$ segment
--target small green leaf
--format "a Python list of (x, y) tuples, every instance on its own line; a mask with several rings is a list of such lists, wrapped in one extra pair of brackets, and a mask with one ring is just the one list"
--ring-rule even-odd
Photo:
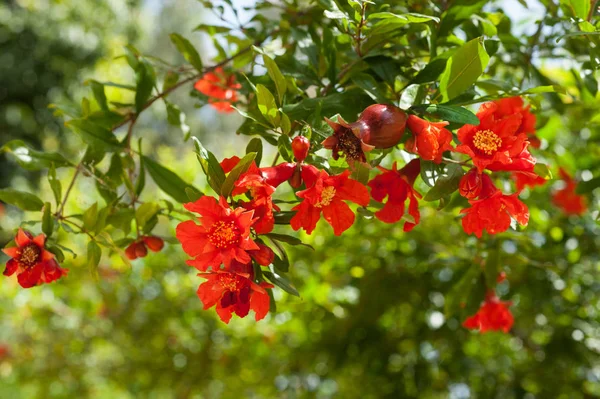
[(446, 174), (438, 178), (434, 185), (423, 198), (426, 201), (435, 201), (451, 194), (457, 190), (461, 179), (464, 174), (462, 167), (456, 164), (448, 164), (446, 167), (447, 171)]
[(172, 125), (180, 128), (184, 136), (184, 141), (187, 141), (189, 139), (191, 130), (189, 126), (186, 122), (186, 115), (180, 109), (177, 105), (168, 102), (166, 103), (167, 111), (167, 118), (168, 122)]
[[(135, 195), (138, 196), (141, 194), (145, 186), (146, 180), (146, 174), (143, 157), (140, 157), (139, 172), (139, 173), (134, 189)], [(142, 139), (140, 137), (139, 144), (139, 154), (142, 155), (141, 144)]]
[(104, 85), (99, 82), (95, 80), (90, 80), (89, 83), (91, 87), (94, 97), (96, 101), (102, 110), (108, 111), (108, 106), (107, 99), (104, 88)]
[(155, 217), (160, 210), (160, 206), (156, 203), (151, 202), (147, 202), (139, 206), (136, 212), (136, 219), (139, 227), (142, 228), (153, 218)]
[(44, 205), (43, 209), (42, 224), (42, 231), (48, 238), (52, 235), (54, 227), (54, 220), (51, 211), (51, 205), (48, 201)]
[(275, 61), (265, 54), (262, 55), (262, 56), (269, 75), (275, 84), (277, 91), (280, 104), (284, 104), (283, 103), (284, 96), (287, 89), (287, 83), (285, 78), (281, 72)]
[(88, 242), (87, 249), (87, 264), (91, 274), (96, 281), (99, 279), (98, 272), (98, 267), (101, 257), (102, 253), (101, 249), (97, 243), (93, 240)]
[(57, 168), (69, 166), (73, 166), (73, 164), (67, 160), (61, 155), (55, 152), (44, 152), (33, 150), (22, 141), (20, 140), (13, 140), (6, 143), (0, 148), (0, 152), (5, 152), (10, 154), (15, 157), (18, 164), (25, 169), (30, 170), (38, 170), (48, 168), (53, 165)]
[(257, 84), (256, 87), (258, 107), (263, 116), (268, 120), (275, 126), (279, 126), (280, 116), (279, 112), (275, 99), (270, 91), (265, 86), (261, 84)]
[(263, 271), (263, 275), (271, 282), (275, 285), (282, 289), (286, 292), (292, 295), (299, 297), (300, 295), (296, 289), (287, 279), (276, 273), (274, 269), (270, 267), (271, 271)]
[(44, 203), (36, 196), (32, 194), (26, 192), (15, 190), (9, 188), (0, 189), (0, 200), (8, 204), (13, 205), (23, 210), (28, 211), (41, 211), (44, 205)]
[(175, 86), (179, 80), (180, 75), (177, 73), (172, 71), (168, 71), (165, 76), (163, 83), (163, 92), (168, 90)]
[(56, 259), (57, 262), (60, 263), (64, 262), (65, 258), (63, 251), (58, 247), (53, 245), (50, 245), (46, 243), (46, 249), (50, 252), (55, 255)]
[(89, 148), (95, 152), (99, 152), (112, 151), (121, 147), (121, 145), (111, 130), (88, 119), (73, 119), (65, 123), (65, 125), (79, 135), (86, 144), (89, 144)]
[(94, 231), (98, 216), (98, 205), (99, 204), (95, 203), (83, 213), (83, 224), (86, 231)]
[(204, 148), (199, 140), (194, 136), (193, 139), (196, 150), (197, 158), (207, 178), (210, 187), (217, 193), (221, 193), (221, 188), (225, 180), (225, 174), (215, 156), (209, 151)]
[(202, 72), (203, 68), (203, 64), (201, 59), (197, 51), (191, 43), (191, 42), (182, 36), (176, 33), (172, 33), (170, 36), (171, 40), (178, 50), (184, 57), (197, 71)]
[(474, 84), (484, 71), (489, 61), (489, 57), (483, 45), (483, 38), (479, 37), (468, 42), (454, 53), (448, 60), (445, 70), (440, 78), (440, 91), (443, 101), (448, 101), (462, 94)]
[(135, 71), (136, 73), (136, 90), (135, 101), (136, 111), (138, 114), (142, 112), (151, 96), (153, 90), (156, 83), (156, 76), (153, 67), (148, 63), (142, 60), (141, 59)]
[(188, 202), (188, 198), (185, 189), (188, 187), (194, 187), (184, 181), (176, 174), (170, 170), (156, 162), (146, 156), (142, 156), (146, 169), (159, 188), (178, 202), (183, 203)]
[(566, 89), (559, 85), (548, 85), (544, 86), (540, 86), (528, 89), (520, 94), (532, 94), (549, 93), (553, 93), (566, 94)]
[(48, 181), (53, 192), (57, 207), (58, 207), (62, 199), (62, 186), (60, 180), (57, 179), (56, 174), (56, 170), (53, 164), (51, 166), (48, 173)]
[(248, 144), (246, 148), (246, 154), (253, 152), (256, 153), (255, 162), (257, 166), (260, 166), (260, 163), (262, 159), (263, 150), (263, 146), (262, 141), (260, 138), (253, 138)]
[(301, 245), (306, 246), (314, 250), (314, 249), (311, 245), (303, 243), (299, 238), (292, 236), (283, 234), (273, 233), (268, 233), (264, 235), (273, 240), (286, 243), (293, 246)]
[(550, 170), (546, 164), (538, 163), (534, 166), (534, 173), (546, 180), (549, 180), (553, 178), (552, 174)]
[(188, 187), (185, 189), (187, 197), (189, 198), (190, 202), (194, 202), (201, 198), (203, 195), (202, 193), (192, 188)]
[(456, 106), (436, 104), (425, 104), (421, 105), (416, 105), (411, 107), (411, 110), (420, 114), (429, 114), (434, 115), (438, 118), (449, 122), (461, 124), (468, 124), (477, 126), (480, 122), (476, 115), (470, 111), (462, 107)]
[(281, 116), (280, 126), (282, 130), (282, 131), (285, 135), (289, 135), (289, 134), (291, 130), (291, 122), (289, 118), (285, 113), (281, 112)]
[(278, 140), (277, 144), (278, 150), (283, 159), (287, 162), (292, 162), (293, 160), (293, 155), (291, 147), (291, 141), (292, 141), (290, 137), (285, 135), (281, 135)]
[(241, 174), (247, 171), (251, 164), (254, 160), (257, 154), (258, 153), (252, 152), (245, 155), (231, 171), (227, 176), (221, 188), (221, 196), (228, 198), (233, 190), (235, 182), (237, 181)]
[(227, 27), (223, 26), (212, 25), (206, 24), (200, 24), (193, 30), (196, 31), (202, 31), (207, 33), (211, 36), (213, 36), (218, 33), (226, 33), (230, 31), (231, 29)]

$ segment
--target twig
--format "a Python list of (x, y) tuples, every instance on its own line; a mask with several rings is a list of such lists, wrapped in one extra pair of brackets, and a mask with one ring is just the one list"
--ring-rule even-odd
[(82, 162), (81, 160), (79, 164), (77, 164), (75, 172), (71, 181), (65, 192), (63, 199), (60, 205), (55, 214), (56, 217), (59, 218), (61, 217), (65, 206), (68, 199), (69, 195), (73, 188), (76, 180), (78, 176), (81, 171)]

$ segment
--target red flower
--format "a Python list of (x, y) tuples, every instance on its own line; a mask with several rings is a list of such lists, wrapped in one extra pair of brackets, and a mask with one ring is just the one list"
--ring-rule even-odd
[[(521, 114), (513, 114), (497, 120), (494, 115), (498, 107), (495, 103), (489, 102), (482, 104), (477, 115), (480, 121), (479, 126), (466, 125), (459, 129), (457, 134), (461, 144), (456, 147), (455, 151), (469, 155), (473, 160), (475, 166), (481, 171), (495, 164), (494, 170), (518, 170), (524, 168), (524, 161), (532, 158), (527, 149), (528, 142), (525, 133), (516, 134), (522, 120)], [(519, 160), (518, 165), (510, 165)]]
[(509, 195), (505, 195), (494, 186), (489, 176), (482, 173), (482, 189), (477, 200), (469, 200), (471, 207), (460, 211), (466, 214), (462, 221), (464, 231), (468, 234), (474, 234), (480, 239), (484, 229), (490, 234), (497, 234), (505, 231), (510, 227), (511, 217), (515, 218), (518, 223), (522, 225), (527, 225), (529, 218), (529, 212), (527, 206), (518, 199), (518, 194)]
[(6, 276), (10, 276), (16, 272), (19, 284), (24, 288), (30, 288), (34, 286), (52, 282), (67, 274), (68, 269), (62, 269), (56, 261), (53, 254), (45, 249), (45, 235), (41, 234), (34, 238), (29, 232), (19, 229), (15, 239), (17, 246), (3, 249), (3, 252), (11, 258), (6, 264), (6, 268), (3, 274)]
[(488, 294), (484, 302), (476, 314), (466, 319), (463, 324), (464, 328), (478, 330), (483, 333), (489, 331), (498, 331), (502, 330), (505, 334), (509, 332), (514, 322), (513, 316), (508, 308), (511, 304), (511, 302), (502, 302), (494, 294)]
[(231, 156), (233, 157), (222, 159), (224, 160), (220, 162), (220, 165), (226, 175), (228, 173), (239, 163), (240, 159), (238, 156)]
[(411, 114), (408, 118), (408, 126), (413, 135), (407, 141), (405, 145), (405, 149), (410, 152), (418, 154), (423, 160), (430, 160), (439, 164), (442, 159), (443, 152), (454, 149), (451, 144), (452, 138), (452, 133), (444, 128), (450, 123), (445, 121), (441, 122), (429, 122)]
[(481, 193), (483, 180), (482, 175), (476, 168), (472, 168), (462, 177), (459, 183), (459, 191), (460, 195), (468, 199), (474, 199), (478, 197)]
[(249, 191), (254, 201), (259, 203), (267, 201), (275, 191), (275, 187), (269, 184), (253, 160), (247, 171), (241, 175), (235, 183), (232, 195), (238, 195), (243, 194)]
[(268, 294), (265, 289), (273, 288), (273, 285), (264, 282), (257, 284), (249, 278), (249, 274), (241, 273), (234, 273), (227, 271), (219, 271), (208, 273), (198, 274), (208, 280), (201, 284), (198, 289), (197, 293), (204, 306), (205, 310), (210, 308), (216, 305), (216, 311), (222, 321), (228, 324), (233, 314), (234, 313), (243, 318), (249, 313), (250, 309), (254, 310), (256, 322), (263, 319), (269, 311), (270, 303), (270, 299)]
[(225, 199), (221, 197), (218, 203), (214, 197), (204, 196), (195, 202), (184, 204), (185, 209), (201, 215), (199, 226), (192, 220), (180, 223), (176, 229), (176, 237), (182, 244), (184, 251), (195, 259), (186, 261), (188, 265), (193, 266), (202, 271), (206, 271), (208, 267), (212, 266), (214, 270), (223, 263), (227, 268), (234, 259), (242, 263), (248, 263), (251, 259), (248, 251), (260, 249), (250, 236), (250, 228), (257, 219), (253, 218), (254, 211), (247, 211), (243, 208), (239, 207), (234, 210), (230, 208)]
[(523, 190), (527, 186), (532, 187), (544, 185), (547, 180), (533, 172), (513, 172), (512, 176), (515, 181), (517, 191), (519, 192)]
[(529, 105), (525, 107), (522, 97), (512, 97), (493, 101), (497, 105), (497, 109), (494, 115), (498, 120), (514, 114), (520, 114), (522, 118), (521, 124), (517, 130), (516, 134), (524, 133), (528, 135), (528, 138), (531, 144), (534, 148), (539, 148), (540, 144), (539, 140), (535, 135), (536, 116), (531, 113)]
[(565, 187), (562, 189), (555, 192), (552, 197), (553, 203), (560, 208), (567, 214), (574, 215), (580, 215), (586, 212), (587, 208), (586, 200), (584, 196), (579, 195), (575, 192), (577, 184), (575, 180), (562, 168), (559, 169), (559, 174), (561, 178), (565, 183)]
[[(369, 193), (366, 187), (357, 181), (349, 178), (350, 172), (346, 171), (339, 175), (330, 176), (327, 172), (321, 170), (313, 185), (305, 190), (297, 192), (297, 196), (304, 199), (301, 203), (291, 209), (298, 211), (289, 222), (294, 230), (302, 228), (309, 234), (314, 230), (322, 212), (327, 222), (333, 227), (335, 235), (340, 235), (354, 224), (355, 215), (348, 205), (343, 201), (348, 200), (363, 206), (367, 206), (369, 202)], [(313, 178), (311, 169), (302, 170), (302, 176), (308, 187), (309, 181)]]
[(220, 67), (211, 72), (207, 73), (195, 83), (194, 88), (203, 94), (209, 97), (209, 103), (220, 112), (232, 112), (233, 110), (231, 104), (237, 101), (237, 94), (236, 90), (241, 88), (241, 85), (235, 82), (235, 75), (232, 74), (228, 75)]
[(418, 207), (418, 200), (421, 196), (413, 187), (414, 182), (420, 171), (420, 162), (417, 158), (407, 164), (404, 168), (397, 170), (397, 163), (393, 164), (392, 170), (380, 169), (386, 171), (372, 179), (368, 184), (371, 188), (371, 195), (374, 200), (382, 203), (387, 195), (387, 201), (382, 209), (374, 214), (380, 220), (386, 223), (394, 223), (399, 221), (404, 216), (405, 210), (405, 201), (409, 199), (408, 213), (415, 221), (407, 221), (404, 225), (404, 231), (408, 232), (414, 228), (420, 221), (420, 213)]
[(341, 152), (346, 157), (346, 161), (350, 164), (357, 161), (360, 162), (366, 162), (366, 157), (365, 152), (368, 152), (376, 148), (372, 145), (366, 144), (359, 136), (359, 134), (353, 130), (351, 125), (346, 122), (341, 116), (337, 116), (339, 122), (335, 122), (325, 117), (326, 121), (334, 131), (334, 134), (330, 136), (321, 143), (324, 148), (332, 150), (332, 156), (334, 160), (338, 160)]

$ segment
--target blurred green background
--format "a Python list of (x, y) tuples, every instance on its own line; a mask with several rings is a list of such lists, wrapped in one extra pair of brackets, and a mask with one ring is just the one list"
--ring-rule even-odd
[[(250, 317), (223, 324), (212, 310), (204, 311), (194, 291), (202, 281), (188, 265), (179, 245), (168, 245), (163, 251), (127, 265), (117, 256), (102, 258), (99, 283), (92, 279), (85, 265), (85, 239), (67, 243), (80, 257), (67, 261), (69, 276), (52, 284), (23, 291), (13, 278), (0, 278), (0, 398), (455, 398), (587, 398), (600, 396), (600, 245), (597, 203), (590, 203), (591, 215), (567, 218), (547, 201), (553, 182), (524, 195), (531, 208), (531, 224), (522, 232), (509, 231), (491, 242), (501, 250), (501, 263), (509, 278), (498, 286), (498, 295), (513, 302), (515, 325), (510, 334), (492, 333), (480, 335), (461, 328), (462, 317), (444, 318), (444, 302), (452, 300), (453, 288), (478, 247), (478, 240), (464, 236), (456, 211), (440, 212), (423, 206), (422, 223), (408, 235), (398, 226), (362, 218), (341, 237), (334, 237), (323, 221), (314, 235), (301, 237), (316, 249), (290, 248), (291, 278), (302, 295), (299, 299), (276, 290), (277, 310), (258, 324)], [(178, 62), (167, 35), (175, 31), (186, 35), (198, 24), (211, 18), (196, 0), (149, 1), (39, 0), (5, 0), (0, 6), (0, 144), (18, 137), (40, 149), (77, 154), (82, 144), (73, 135), (64, 134), (61, 119), (53, 117), (49, 103), (79, 102), (89, 89), (82, 84), (87, 79), (126, 81), (133, 77), (121, 56), (124, 44), (133, 43), (144, 52)], [(137, 123), (136, 132), (153, 155), (199, 188), (206, 184), (190, 145), (183, 143), (181, 132), (165, 122), (165, 107), (155, 106)], [(220, 159), (244, 148), (248, 138), (233, 133), (243, 120), (237, 113), (217, 116), (210, 107), (196, 108), (184, 88), (172, 98), (186, 112), (191, 129)], [(572, 170), (585, 160), (586, 147), (575, 134), (555, 137), (557, 131), (579, 132), (576, 113), (540, 118), (540, 136), (558, 152), (570, 149), (563, 160)], [(0, 186), (40, 192), (43, 199), (52, 197), (44, 175), (24, 171), (2, 154), (0, 161)], [(7, 242), (26, 215), (8, 206), (0, 215), (0, 244)], [(74, 191), (72, 211), (84, 210), (98, 200), (91, 181), (80, 180)], [(157, 233), (172, 236), (175, 223), (162, 219)], [(187, 35), (210, 55), (212, 47), (199, 35)], [(168, 198), (156, 188), (144, 196)], [(118, 101), (122, 91), (107, 92), (112, 101)], [(72, 171), (59, 171), (59, 177), (67, 182)], [(598, 132), (585, 133), (593, 140)]]

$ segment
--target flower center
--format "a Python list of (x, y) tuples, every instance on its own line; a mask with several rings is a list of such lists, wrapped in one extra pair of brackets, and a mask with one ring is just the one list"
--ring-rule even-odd
[(335, 196), (336, 192), (335, 188), (333, 186), (329, 186), (325, 188), (324, 188), (321, 194), (321, 198), (315, 205), (315, 207), (320, 208), (327, 206), (330, 204)]
[(361, 140), (356, 137), (350, 130), (346, 130), (345, 132), (338, 136), (338, 145), (337, 143), (338, 150), (345, 154), (347, 159), (358, 159), (363, 160), (364, 154), (361, 145)]
[(218, 221), (212, 225), (209, 235), (209, 240), (211, 244), (218, 248), (227, 248), (238, 243), (240, 238), (239, 228), (236, 226), (234, 221)]
[(219, 275), (219, 281), (220, 285), (224, 288), (225, 291), (236, 291), (239, 289), (238, 284), (239, 280), (236, 275), (223, 273)]
[(483, 130), (476, 133), (473, 139), (473, 143), (475, 147), (484, 153), (488, 155), (492, 155), (502, 144), (502, 139), (490, 130)]
[(34, 266), (38, 261), (41, 255), (41, 251), (39, 247), (35, 244), (29, 244), (20, 250), (21, 251), (19, 259), (19, 263), (29, 268)]

